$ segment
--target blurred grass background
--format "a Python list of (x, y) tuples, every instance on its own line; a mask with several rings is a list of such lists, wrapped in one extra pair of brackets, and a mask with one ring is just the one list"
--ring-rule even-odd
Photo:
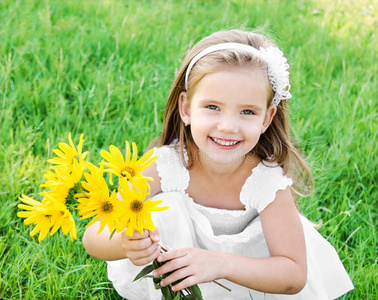
[(300, 200), (302, 211), (309, 219), (324, 224), (318, 229), (336, 248), (355, 285), (355, 289), (341, 299), (375, 299), (378, 294), (377, 274), (378, 156), (377, 142), (378, 122), (377, 76), (378, 72), (378, 14), (376, 2), (372, 0), (298, 1), (34, 1), (2, 1), (0, 5), (0, 256), (0, 299), (120, 299), (107, 279), (105, 263), (89, 257), (83, 249), (81, 241), (84, 224), (79, 225), (79, 239), (71, 244), (68, 236), (56, 235), (40, 242), (28, 235), (31, 229), (16, 217), (18, 197), (22, 192), (37, 199), (42, 176), (47, 168), (46, 162), (60, 141), (67, 141), (68, 132), (72, 132), (76, 144), (81, 132), (85, 135), (85, 149), (90, 151), (91, 162), (99, 161), (99, 150), (113, 144), (122, 148), (126, 139), (135, 141), (141, 150), (145, 149), (151, 139), (159, 135), (165, 103), (174, 74), (188, 48), (203, 37), (217, 30), (232, 28), (260, 28), (275, 38), (291, 63), (292, 97), (291, 101), (292, 119), (298, 139), (311, 164), (315, 180), (315, 190), (312, 196)]

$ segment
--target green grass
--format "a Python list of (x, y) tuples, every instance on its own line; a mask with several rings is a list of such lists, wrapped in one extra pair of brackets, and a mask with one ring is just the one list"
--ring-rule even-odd
[(0, 216), (0, 299), (118, 299), (107, 278), (105, 263), (89, 257), (82, 247), (83, 225), (79, 226), (79, 239), (71, 244), (67, 236), (57, 235), (40, 242), (29, 236), (30, 228), (16, 217), (18, 196), (22, 193), (38, 197), (40, 183), (47, 167), (46, 160), (60, 141), (66, 141), (70, 130), (77, 141), (80, 133), (84, 133), (92, 161), (99, 160), (99, 150), (113, 144), (123, 148), (125, 138), (135, 141), (142, 151), (160, 131), (165, 103), (175, 71), (189, 46), (214, 31), (229, 28), (261, 28), (275, 37), (290, 60), (292, 72), (292, 120), (300, 143), (311, 164), (315, 180), (315, 191), (311, 197), (300, 200), (302, 211), (311, 220), (324, 223), (319, 230), (336, 248), (355, 285), (355, 290), (341, 299), (374, 299), (378, 293), (377, 273), (378, 153), (378, 121), (377, 78), (378, 70), (377, 7), (372, 0), (338, 1), (83, 1), (4, 1), (0, 2)]

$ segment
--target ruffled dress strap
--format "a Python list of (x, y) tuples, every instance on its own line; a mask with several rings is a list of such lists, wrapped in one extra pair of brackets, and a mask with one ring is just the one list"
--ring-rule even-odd
[[(158, 148), (154, 148), (154, 155), (158, 157), (156, 161), (157, 169), (159, 176), (161, 179), (161, 186), (162, 192), (167, 192), (178, 191), (182, 192), (186, 190), (189, 184), (189, 173), (182, 162), (182, 158), (180, 152), (175, 148), (178, 146), (170, 145), (168, 146), (163, 146)], [(186, 153), (183, 154), (186, 155)]]
[(285, 174), (282, 168), (277, 165), (277, 163), (270, 163), (263, 160), (258, 166), (253, 169), (251, 176), (248, 177), (242, 188), (240, 195), (240, 201), (248, 208), (256, 209), (259, 214), (272, 202), (275, 200), (277, 191), (284, 190), (294, 182)]

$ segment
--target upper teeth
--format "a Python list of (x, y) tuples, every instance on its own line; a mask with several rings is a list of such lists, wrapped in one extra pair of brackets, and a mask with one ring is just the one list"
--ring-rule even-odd
[(213, 139), (214, 141), (219, 144), (225, 146), (235, 145), (238, 141), (225, 141), (220, 139), (214, 138)]

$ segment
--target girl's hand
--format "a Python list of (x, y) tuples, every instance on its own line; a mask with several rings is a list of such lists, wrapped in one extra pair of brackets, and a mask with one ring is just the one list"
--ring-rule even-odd
[(153, 261), (159, 254), (161, 249), (158, 243), (160, 239), (159, 236), (159, 232), (157, 228), (153, 231), (145, 230), (143, 235), (135, 230), (132, 237), (127, 236), (124, 232), (121, 235), (121, 239), (122, 247), (127, 257), (134, 265), (138, 266), (145, 265)]
[(185, 279), (171, 288), (175, 291), (181, 290), (199, 283), (209, 282), (222, 277), (221, 271), (222, 267), (222, 262), (220, 256), (221, 253), (213, 252), (206, 250), (194, 248), (184, 248), (180, 249), (175, 249), (161, 254), (156, 258), (160, 262), (167, 262), (153, 272), (153, 277), (158, 277), (164, 274), (174, 272), (160, 282), (162, 286), (166, 286), (178, 280)]

